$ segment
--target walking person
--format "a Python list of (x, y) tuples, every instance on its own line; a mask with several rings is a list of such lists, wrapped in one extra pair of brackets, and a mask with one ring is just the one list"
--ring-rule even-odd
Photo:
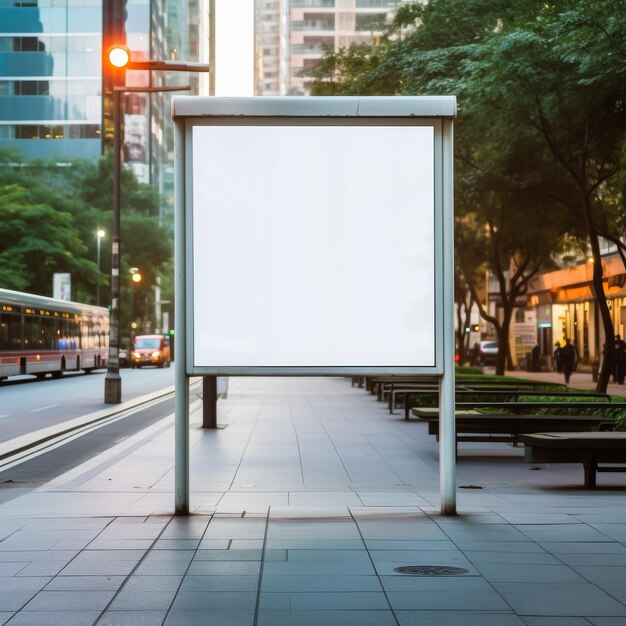
[(621, 338), (618, 333), (615, 337), (615, 343), (613, 363), (613, 378), (616, 383), (620, 385), (624, 384), (625, 370), (625, 355), (626, 343)]
[(555, 348), (553, 354), (554, 368), (557, 373), (562, 373), (562, 350), (560, 342), (556, 340), (555, 344)]
[(562, 370), (564, 374), (566, 386), (569, 383), (570, 377), (577, 359), (577, 350), (571, 343), (570, 339), (568, 337), (565, 341), (565, 346), (561, 350), (561, 356)]

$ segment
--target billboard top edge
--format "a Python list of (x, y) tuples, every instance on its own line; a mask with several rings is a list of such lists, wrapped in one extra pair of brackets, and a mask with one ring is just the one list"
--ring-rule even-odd
[(280, 97), (225, 97), (175, 96), (173, 100), (172, 115), (174, 119), (221, 117), (247, 117), (251, 116), (272, 117), (387, 117), (454, 118), (457, 111), (456, 96), (400, 96), (378, 97), (296, 97), (292, 96)]

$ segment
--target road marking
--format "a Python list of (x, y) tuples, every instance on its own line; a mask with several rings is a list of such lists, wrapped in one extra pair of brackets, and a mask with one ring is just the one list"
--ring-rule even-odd
[(9, 417), (9, 414), (2, 414), (1, 416), (0, 414), (0, 419), (7, 417)]
[(53, 408), (58, 406), (58, 404), (52, 404), (46, 406), (31, 410), (30, 412), (33, 413), (39, 412), (48, 409)]

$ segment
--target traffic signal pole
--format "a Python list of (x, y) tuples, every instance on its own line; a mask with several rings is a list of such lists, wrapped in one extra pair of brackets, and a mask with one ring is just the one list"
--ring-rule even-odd
[[(146, 93), (190, 90), (190, 86), (160, 87), (128, 87), (122, 85), (113, 87), (114, 109), (114, 154), (113, 199), (112, 255), (111, 266), (111, 301), (108, 364), (105, 379), (104, 402), (108, 404), (122, 403), (122, 383), (119, 370), (120, 326), (120, 273), (121, 209), (122, 127), (121, 101), (122, 93), (137, 92)], [(108, 52), (108, 58), (111, 65), (119, 70), (123, 68), (148, 71), (159, 70), (201, 72), (209, 72), (209, 64), (149, 60), (132, 62), (129, 50), (124, 46), (118, 45), (110, 48)]]
[(111, 301), (108, 364), (105, 380), (104, 402), (108, 404), (121, 403), (121, 377), (119, 371), (119, 354), (120, 290), (119, 273), (120, 265), (121, 175), (121, 90), (113, 88), (114, 104), (114, 162), (113, 195), (112, 251), (111, 262)]

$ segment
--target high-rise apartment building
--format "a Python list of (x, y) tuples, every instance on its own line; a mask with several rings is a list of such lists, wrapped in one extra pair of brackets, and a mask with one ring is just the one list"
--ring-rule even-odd
[(306, 72), (319, 63), (327, 48), (335, 52), (354, 43), (373, 43), (381, 33), (385, 20), (399, 5), (409, 0), (257, 0), (255, 17), (256, 25), (255, 89), (256, 95), (307, 95), (310, 91), (311, 81)]

